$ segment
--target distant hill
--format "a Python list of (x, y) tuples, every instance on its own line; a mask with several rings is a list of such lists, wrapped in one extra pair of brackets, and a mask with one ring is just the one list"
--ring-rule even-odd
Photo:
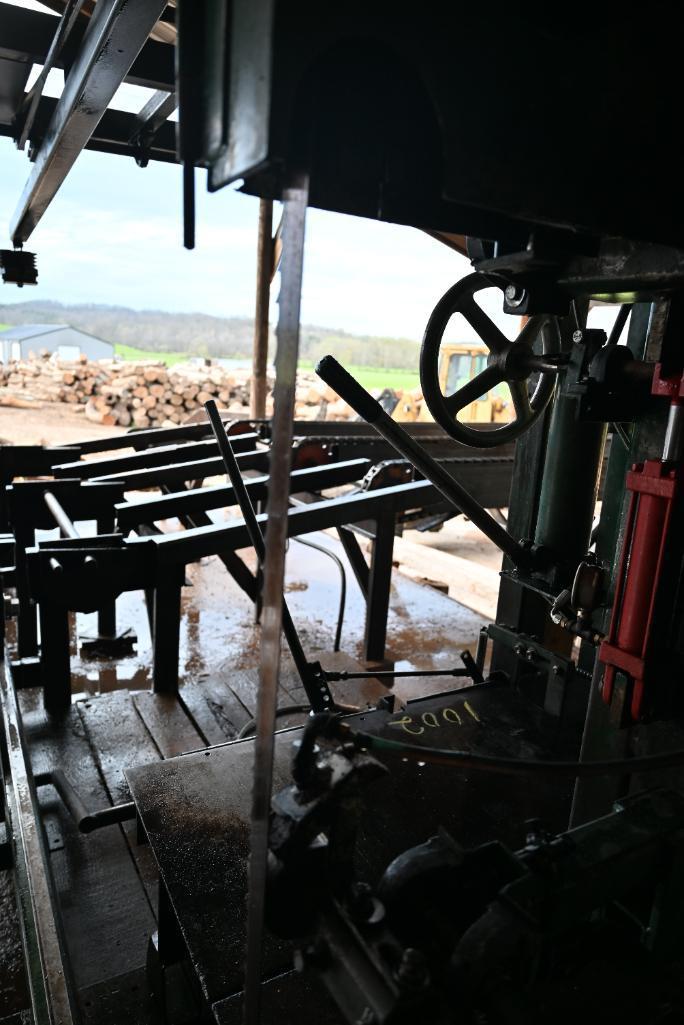
[[(29, 301), (9, 304), (0, 304), (0, 323), (10, 325), (29, 323), (66, 323), (109, 341), (158, 352), (183, 352), (210, 357), (250, 357), (252, 349), (253, 323), (251, 318), (221, 318), (199, 313), (173, 313), (151, 310), (139, 311), (124, 307), (90, 304), (68, 305), (53, 301)], [(418, 358), (418, 343), (408, 339), (353, 335), (340, 330), (303, 324), (300, 353), (302, 359), (314, 361), (330, 352), (346, 364), (416, 370)]]

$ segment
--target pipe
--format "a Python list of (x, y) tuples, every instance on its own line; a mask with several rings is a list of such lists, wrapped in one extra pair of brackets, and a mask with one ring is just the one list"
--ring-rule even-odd
[(74, 540), (80, 539), (80, 536), (73, 522), (69, 517), (64, 509), (52, 492), (46, 491), (43, 496), (45, 503), (64, 537)]
[(35, 775), (34, 780), (36, 787), (50, 785), (54, 787), (67, 810), (81, 833), (87, 834), (106, 826), (135, 819), (136, 813), (134, 802), (128, 802), (103, 808), (93, 812), (89, 812), (83, 803), (79, 795), (61, 769), (53, 770)]
[(256, 293), (252, 372), (252, 383), (250, 401), (250, 417), (257, 419), (264, 419), (267, 385), (267, 373), (270, 289), (273, 259), (272, 232), (272, 218), (273, 204), (272, 200), (261, 198), (259, 208)]

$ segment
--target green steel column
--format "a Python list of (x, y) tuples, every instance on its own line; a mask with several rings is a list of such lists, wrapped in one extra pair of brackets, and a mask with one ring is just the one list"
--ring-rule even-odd
[[(535, 534), (535, 542), (549, 548), (557, 557), (561, 565), (555, 576), (554, 585), (566, 586), (570, 583), (576, 566), (586, 553), (589, 547), (608, 425), (598, 422), (581, 422), (577, 416), (577, 400), (566, 391), (570, 375), (577, 372), (572, 370), (573, 330), (570, 317), (561, 322), (562, 348), (571, 352), (571, 366), (559, 376), (554, 404), (551, 416)], [(589, 307), (588, 300), (575, 300), (575, 312), (579, 326), (585, 328)]]
[(558, 555), (569, 571), (582, 559), (589, 547), (607, 430), (607, 424), (596, 422), (582, 422), (577, 419), (577, 404), (575, 398), (564, 393), (561, 380), (560, 391), (556, 398), (551, 418), (535, 536), (535, 541)]
[[(596, 538), (596, 554), (602, 565), (612, 569), (604, 617), (603, 630), (608, 628), (618, 562), (623, 539), (628, 501), (625, 490), (626, 474), (631, 464), (653, 454), (651, 438), (659, 432), (653, 430), (650, 415), (645, 415), (634, 427), (629, 449), (615, 436), (611, 449), (606, 476), (600, 521)], [(602, 677), (602, 666), (597, 662), (594, 670), (581, 749), (581, 760), (622, 759), (628, 755), (629, 730), (621, 728), (621, 705), (624, 689), (618, 677), (615, 697), (610, 707), (603, 703), (599, 688)], [(570, 826), (579, 825), (607, 813), (623, 791), (625, 781), (617, 776), (577, 781), (570, 819)], [(632, 310), (627, 344), (636, 358), (645, 358), (652, 304), (640, 302)], [(662, 440), (662, 426), (659, 435)]]

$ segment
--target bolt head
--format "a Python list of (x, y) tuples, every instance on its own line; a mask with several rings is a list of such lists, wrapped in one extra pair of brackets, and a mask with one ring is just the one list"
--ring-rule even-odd
[(576, 344), (580, 344), (583, 340), (583, 333), (580, 329), (573, 332), (572, 340)]
[(512, 283), (507, 285), (504, 292), (506, 301), (510, 307), (515, 307), (520, 306), (524, 300), (526, 295), (526, 290)]

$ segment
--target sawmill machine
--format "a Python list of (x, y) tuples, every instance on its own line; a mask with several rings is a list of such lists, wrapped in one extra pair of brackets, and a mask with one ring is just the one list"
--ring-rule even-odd
[[(353, 1), (337, 6), (269, 0), (179, 0), (165, 12), (162, 46), (176, 46), (177, 159), (183, 165), (184, 243), (194, 245), (195, 179), (202, 168), (211, 193), (227, 186), (283, 205), (282, 252), (263, 596), (259, 705), (253, 755), (245, 762), (240, 744), (170, 762), (172, 797), (193, 779), (184, 808), (201, 805), (203, 789), (232, 809), (235, 791), (252, 783), (244, 990), (234, 996), (246, 1023), (285, 1021), (516, 1025), (584, 1020), (639, 1025), (679, 1022), (684, 1015), (684, 945), (678, 923), (684, 910), (684, 776), (684, 522), (681, 505), (684, 470), (684, 215), (678, 123), (684, 93), (679, 39), (668, 6), (657, 4), (634, 19), (613, 3), (591, 9), (474, 7), (428, 1), (419, 8)], [(483, 632), (476, 660), (485, 681), (398, 707), (390, 693), (377, 709), (343, 717), (331, 705), (294, 734), (274, 733), (282, 618), (289, 472), (307, 207), (420, 228), (454, 251), (454, 282), (427, 317), (418, 370), (429, 414), (455, 442), (482, 449), (517, 442), (508, 520), (504, 527), (333, 359), (325, 356), (317, 372), (387, 442), (502, 551), (497, 617)], [(65, 120), (47, 133), (10, 231), (19, 253), (72, 164), (72, 141), (108, 91), (90, 87), (100, 59), (111, 69), (136, 31), (141, 46), (167, 4), (98, 2), (65, 89)], [(488, 353), (473, 378), (451, 381), (440, 373), (442, 339), (453, 317), (465, 318)], [(514, 414), (506, 423), (466, 424), (463, 411), (498, 387), (507, 389)], [(99, 144), (144, 162), (157, 156), (152, 108), (135, 133)], [(176, 825), (143, 799), (143, 769), (131, 791), (151, 844)], [(592, 325), (589, 306), (604, 301), (616, 310), (609, 332)], [(192, 905), (198, 922), (214, 902), (213, 881)], [(284, 972), (281, 941), (289, 944), (296, 973)], [(214, 1020), (234, 1022), (232, 996)], [(20, 278), (21, 257), (4, 260)], [(157, 785), (154, 801), (171, 800)], [(35, 271), (26, 253), (26, 281)]]
[[(672, 129), (682, 98), (681, 64), (656, 12), (636, 25), (603, 7), (584, 22), (579, 12), (487, 9), (429, 3), (419, 11), (356, 3), (322, 12), (315, 4), (260, 3), (179, 5), (180, 156), (190, 182), (193, 166), (206, 166), (210, 191), (237, 181), (244, 192), (284, 201), (283, 272), (280, 300), (279, 359), (284, 381), (293, 358), (306, 205), (420, 227), (469, 257), (474, 271), (438, 297), (426, 325), (420, 360), (421, 387), (430, 416), (459, 443), (491, 447), (518, 439), (507, 529), (492, 521), (330, 356), (320, 362), (319, 375), (499, 546), (504, 556), (496, 621), (487, 630), (489, 682), (478, 687), (479, 717), (496, 731), (494, 696), (500, 686), (543, 719), (550, 764), (474, 740), (469, 751), (439, 750), (444, 732), (410, 715), (396, 743), (369, 738), (362, 724), (321, 723), (295, 756), (295, 781), (273, 803), (266, 917), (274, 928), (300, 939), (300, 968), (323, 979), (346, 1021), (516, 1022), (583, 1017), (642, 1022), (676, 1020), (682, 996), (673, 980), (684, 951), (667, 923), (682, 882), (676, 837), (681, 821), (678, 767), (682, 761), (683, 559), (681, 492), (684, 419), (680, 154)], [(413, 848), (404, 819), (391, 824), (408, 849), (371, 880), (362, 855), (354, 860), (354, 817), (366, 797), (359, 783), (387, 771), (403, 776), (409, 817), (413, 801), (432, 804), (431, 825)], [(550, 824), (518, 824), (518, 848), (492, 825), (469, 850), (470, 822), (444, 811), (466, 791), (488, 801), (497, 789), (486, 769), (529, 772), (520, 778)], [(440, 372), (440, 342), (453, 316), (463, 316), (488, 350), (480, 373), (451, 387)], [(506, 385), (515, 416), (487, 430), (463, 423), (462, 411), (484, 394)], [(588, 324), (589, 303), (603, 300), (619, 304), (610, 333)], [(646, 1002), (610, 999), (630, 973), (648, 994)], [(566, 772), (567, 788), (550, 804), (543, 788), (554, 773)], [(486, 291), (496, 293), (508, 330), (478, 302)], [(441, 765), (406, 778), (406, 759)], [(600, 510), (596, 499), (609, 434), (611, 443)], [(498, 815), (512, 825), (517, 808), (511, 803)], [(265, 887), (265, 877), (253, 871), (250, 884)]]

